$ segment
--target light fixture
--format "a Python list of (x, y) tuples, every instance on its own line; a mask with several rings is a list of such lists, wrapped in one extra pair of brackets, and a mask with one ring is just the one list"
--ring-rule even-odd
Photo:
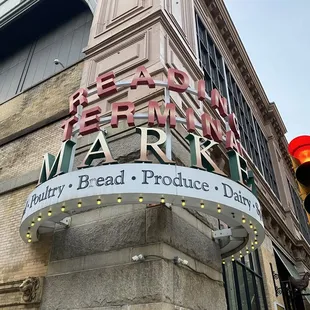
[(33, 220), (31, 223), (31, 226), (34, 226), (35, 224), (35, 222)]
[(40, 214), (37, 219), (37, 221), (41, 221), (42, 217)]
[(221, 209), (220, 205), (218, 204), (217, 208), (217, 212), (220, 213), (221, 213), (222, 210)]
[(244, 216), (242, 218), (242, 223), (246, 223), (246, 220)]
[(118, 197), (117, 200), (118, 203), (121, 203), (122, 202), (122, 198), (120, 197)]
[[(77, 207), (80, 208), (82, 207), (82, 202), (80, 200), (77, 204)], [(97, 202), (98, 204), (98, 199)]]
[(31, 243), (32, 241), (30, 237), (28, 240), (28, 243)]
[(240, 256), (241, 259), (243, 256), (241, 250), (240, 253), (239, 257)]
[(161, 203), (165, 203), (165, 198), (163, 196), (160, 201)]
[(253, 228), (253, 223), (252, 225), (251, 221), (249, 225), (252, 230)]
[(97, 200), (97, 205), (100, 205), (101, 203), (101, 199), (99, 197)]
[(182, 206), (184, 207), (186, 205), (186, 201), (183, 199), (181, 202)]
[(225, 260), (222, 260), (222, 264), (225, 265), (226, 264)]
[(30, 236), (30, 232), (27, 232), (26, 237), (29, 238), (30, 238), (31, 234)]
[(258, 243), (257, 239), (255, 239), (254, 242), (255, 245), (259, 244)]
[(65, 210), (65, 205), (62, 205), (61, 210), (63, 213)]
[(254, 245), (252, 245), (251, 248), (253, 251), (255, 249)]
[(246, 254), (249, 254), (249, 251), (247, 247), (246, 252)]
[(257, 235), (258, 233), (257, 229), (254, 229), (254, 234)]
[(48, 216), (51, 216), (52, 215), (52, 211), (50, 209), (48, 212)]
[(232, 261), (235, 261), (234, 255), (232, 255)]
[(203, 202), (201, 202), (200, 207), (203, 209), (205, 206)]
[(143, 197), (141, 195), (139, 198), (139, 202), (142, 203), (143, 201)]

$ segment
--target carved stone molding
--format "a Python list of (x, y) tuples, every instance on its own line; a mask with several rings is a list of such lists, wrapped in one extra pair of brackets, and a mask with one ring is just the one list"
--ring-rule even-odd
[(42, 290), (42, 285), (43, 283), (41, 278), (37, 277), (27, 277), (22, 283), (19, 287), (19, 289), (22, 293), (22, 297), (23, 301), (27, 303), (38, 302), (41, 300)]
[(0, 309), (10, 307), (10, 309), (14, 309), (19, 306), (24, 305), (31, 305), (31, 307), (38, 307), (41, 301), (42, 295), (43, 281), (43, 277), (30, 277), (24, 280), (12, 281), (0, 283)]

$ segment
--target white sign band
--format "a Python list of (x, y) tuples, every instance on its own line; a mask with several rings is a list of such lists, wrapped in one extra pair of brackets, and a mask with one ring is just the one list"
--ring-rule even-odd
[(38, 232), (42, 233), (42, 227), (50, 227), (51, 232), (54, 228), (56, 223), (74, 213), (97, 208), (105, 205), (130, 204), (136, 204), (140, 202), (144, 204), (151, 204), (163, 202), (204, 212), (225, 222), (232, 230), (230, 242), (221, 249), (223, 258), (237, 251), (252, 250), (260, 245), (264, 239), (264, 230), (259, 202), (255, 196), (244, 186), (225, 177), (205, 171), (180, 166), (156, 164), (132, 163), (100, 166), (79, 170), (58, 176), (40, 185), (29, 195), (21, 222), (20, 233), (22, 238), (25, 242), (38, 240)]

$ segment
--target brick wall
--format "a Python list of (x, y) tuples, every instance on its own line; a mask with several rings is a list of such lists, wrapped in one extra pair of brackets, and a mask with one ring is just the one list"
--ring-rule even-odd
[[(68, 97), (79, 88), (83, 63), (80, 63), (13, 98), (0, 106), (0, 228), (1, 232), (0, 255), (0, 308), (13, 309), (25, 309), (25, 303), (22, 299), (22, 294), (19, 290), (20, 281), (28, 277), (34, 277), (45, 276), (47, 267), (52, 239), (52, 235), (45, 235), (41, 238), (41, 242), (30, 244), (25, 244), (20, 237), (19, 230), (20, 222), (27, 197), (35, 187), (34, 180), (39, 176), (38, 172), (41, 167), (43, 155), (48, 152), (56, 155), (61, 145), (61, 139), (63, 131), (60, 127), (62, 120), (68, 113)], [(29, 309), (38, 309), (39, 303), (32, 305)], [(16, 188), (17, 183), (20, 187)]]
[(81, 78), (83, 63), (79, 63), (43, 82), (31, 88), (25, 92), (0, 105), (0, 145), (6, 143), (15, 138), (39, 128), (44, 125), (48, 124), (68, 114), (68, 99), (79, 87)]

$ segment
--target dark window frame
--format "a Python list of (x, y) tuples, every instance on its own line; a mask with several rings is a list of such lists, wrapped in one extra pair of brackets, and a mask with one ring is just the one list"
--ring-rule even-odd
[(310, 244), (310, 233), (307, 214), (304, 208), (301, 200), (295, 189), (288, 179), (287, 180), (288, 184), (295, 212), (296, 216), (298, 220), (300, 229), (302, 234), (309, 244)]
[[(234, 112), (238, 120), (241, 138), (241, 142), (243, 146), (255, 165), (262, 174), (277, 198), (280, 198), (270, 153), (267, 140), (262, 131), (243, 95), (231, 73), (225, 64), (215, 44), (203, 23), (198, 14), (196, 12), (197, 41), (198, 45), (199, 63), (204, 72), (207, 93), (209, 94), (213, 88), (217, 88), (222, 96), (226, 97), (230, 103), (230, 112)], [(223, 78), (225, 88), (221, 84), (220, 78)], [(211, 67), (216, 66), (213, 70), (213, 75)]]
[[(238, 260), (233, 261), (231, 264), (227, 265), (228, 264), (223, 265), (223, 275), (225, 286), (225, 293), (227, 301), (227, 310), (236, 310), (231, 308), (230, 303), (228, 291), (227, 274), (227, 268), (232, 268), (233, 280), (233, 285), (235, 286), (236, 294), (236, 298), (235, 302), (237, 303), (238, 309), (244, 309), (244, 305), (248, 310), (251, 310), (252, 308), (251, 298), (255, 297), (254, 298), (257, 309), (268, 309), (267, 302), (266, 298), (261, 266), (258, 252), (257, 250), (254, 252), (249, 254), (249, 258), (250, 266), (247, 266), (244, 259)], [(246, 299), (244, 300), (241, 295), (241, 284), (240, 279), (242, 282), (244, 291)], [(257, 270), (256, 271), (253, 261), (254, 257), (256, 261)], [(260, 300), (259, 296), (259, 292), (263, 293)], [(238, 269), (241, 269), (241, 273), (238, 273)], [(252, 290), (250, 290), (250, 286), (252, 283)], [(248, 281), (251, 277), (251, 283)], [(253, 297), (250, 292), (254, 293)], [(260, 289), (258, 289), (258, 285), (260, 285)]]

